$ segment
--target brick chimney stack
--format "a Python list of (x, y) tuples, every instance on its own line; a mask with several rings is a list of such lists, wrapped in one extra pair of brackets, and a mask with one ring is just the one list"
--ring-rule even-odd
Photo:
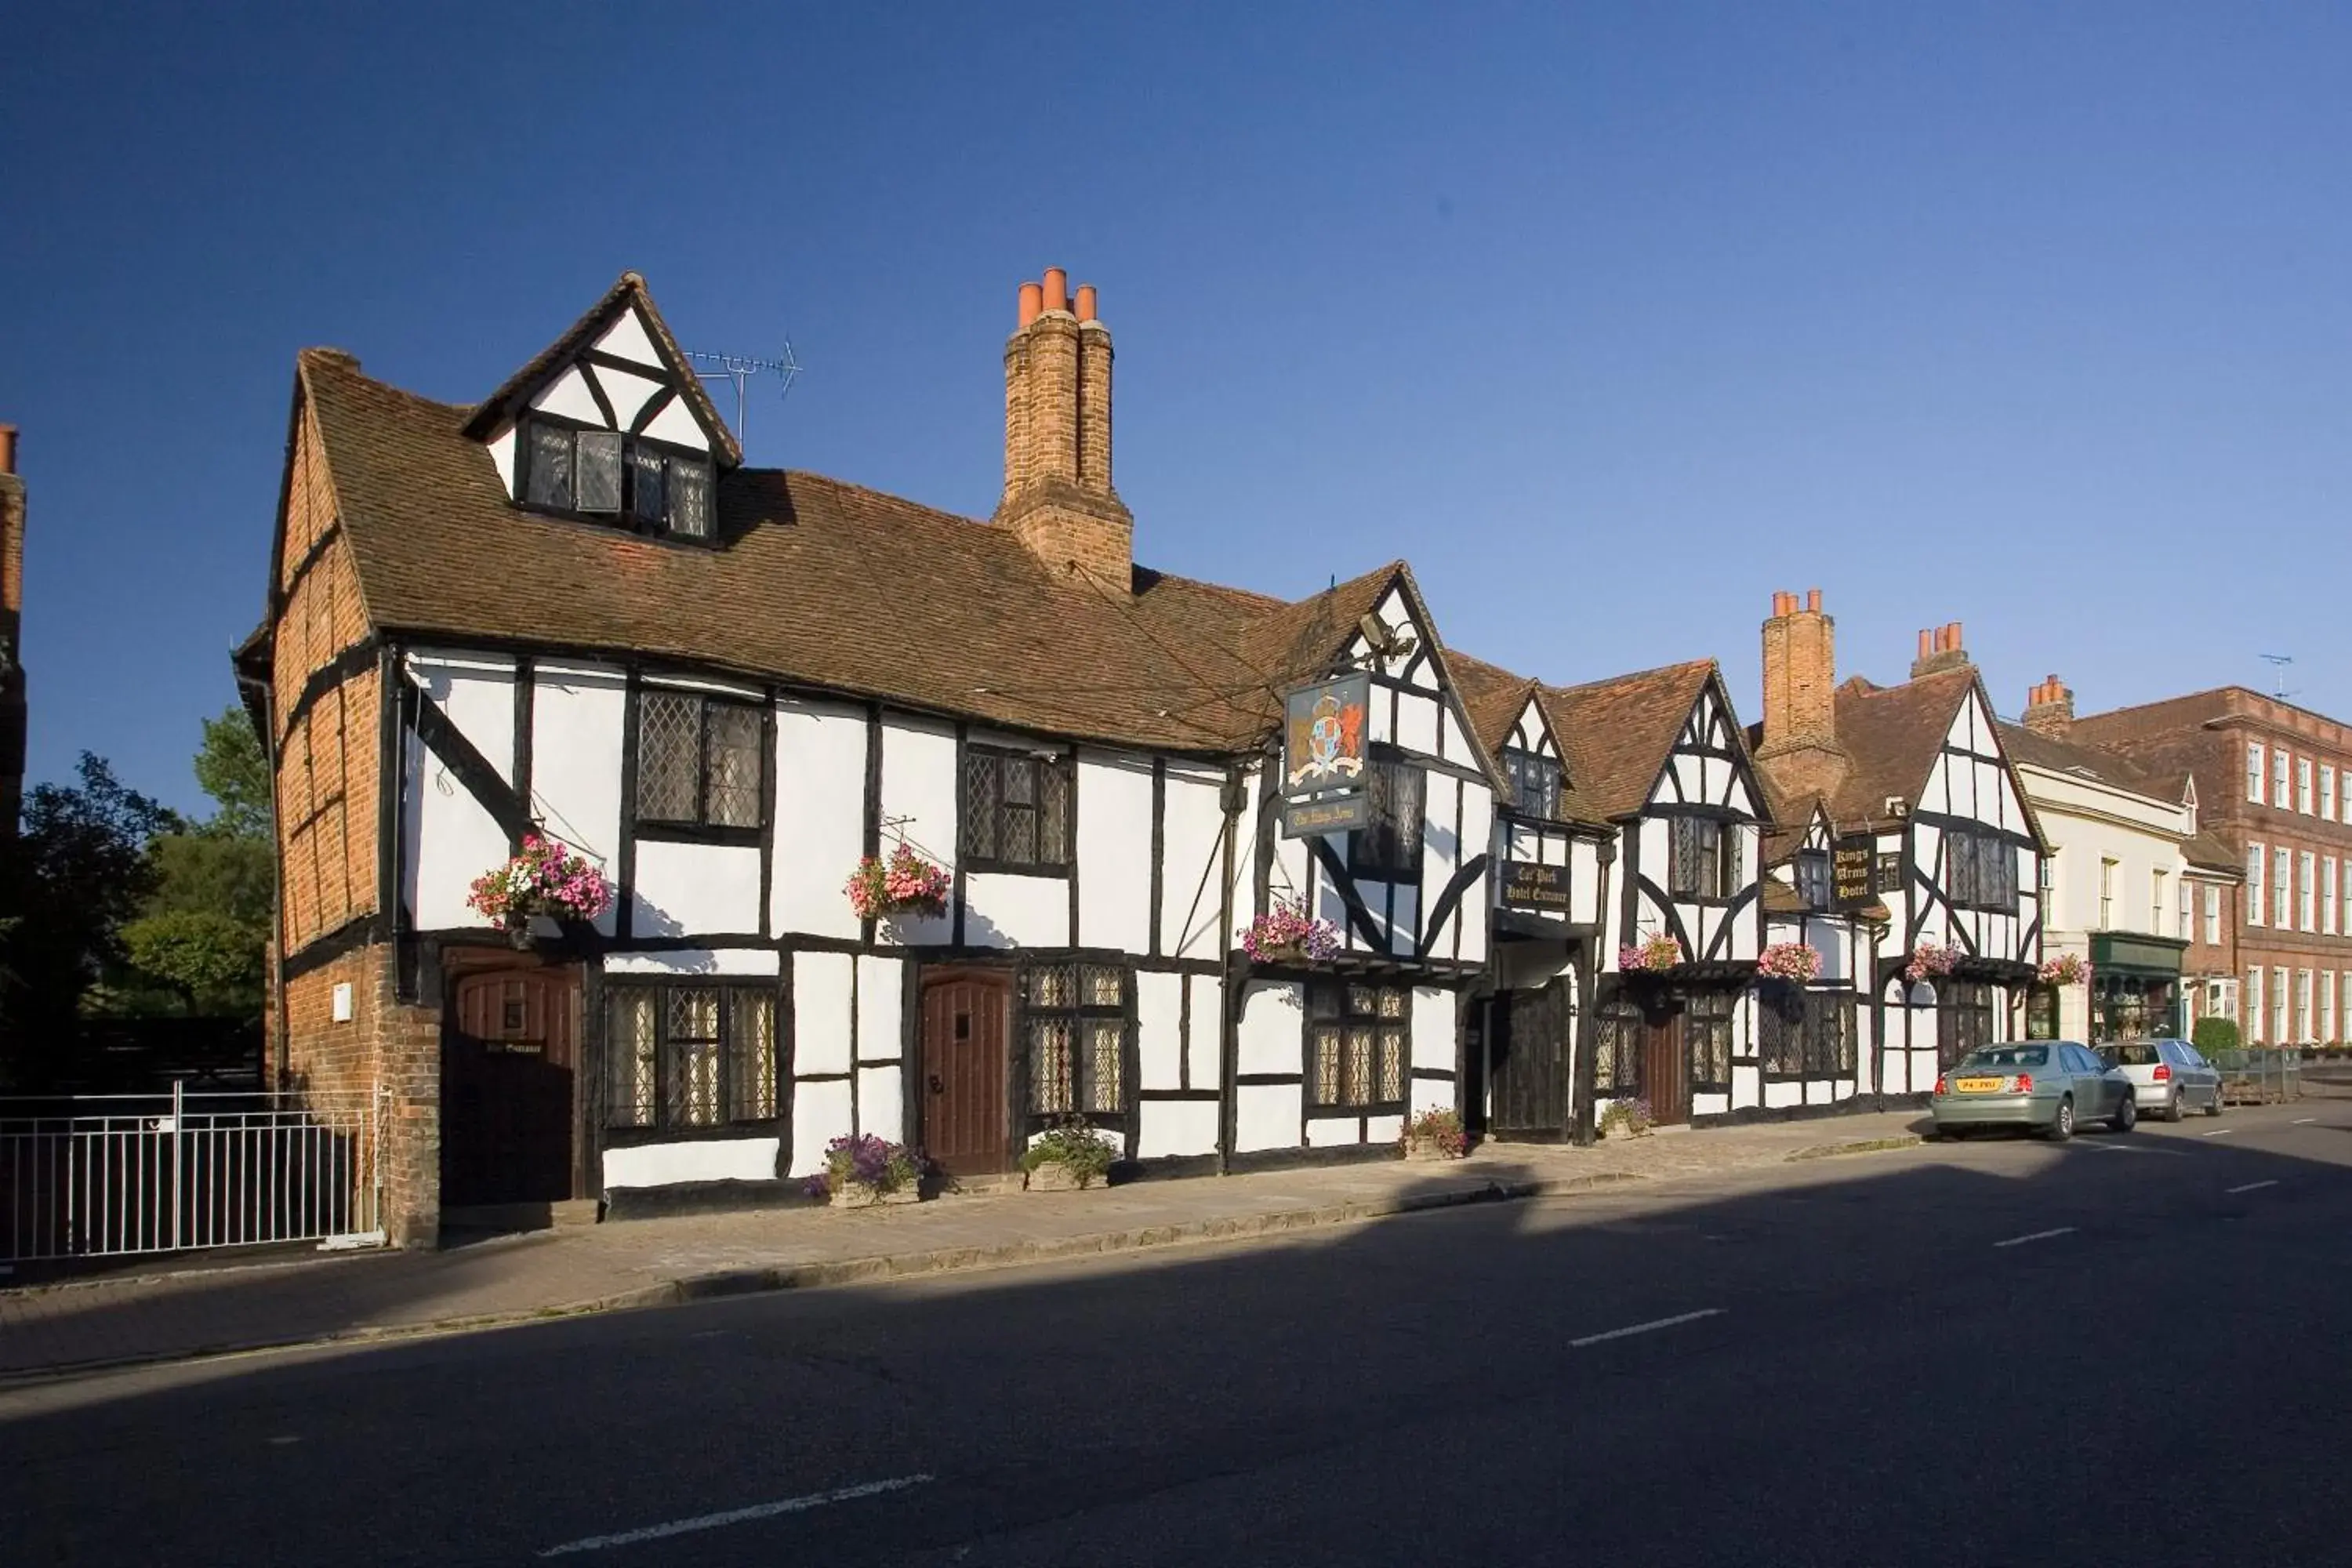
[(1962, 645), (1962, 625), (1955, 621), (1936, 628), (1923, 630), (1919, 633), (1918, 650), (1910, 670), (1912, 679), (1968, 667), (1970, 661)]
[(1801, 604), (1795, 593), (1775, 593), (1770, 617), (1763, 623), (1763, 709), (1758, 762), (1778, 787), (1790, 795), (1834, 795), (1851, 765), (1851, 758), (1836, 736), (1834, 622), (1822, 612), (1820, 589), (1811, 589)]
[(1132, 584), (1132, 519), (1111, 482), (1112, 346), (1110, 334), (1098, 317), (1097, 290), (1086, 284), (1071, 299), (1066, 270), (1056, 268), (1018, 290), (1018, 326), (1005, 347), (1006, 418), (1004, 486), (996, 515), (1044, 564), (1056, 573), (1076, 568), (1120, 594)]
[(2069, 736), (2074, 715), (2072, 691), (2053, 673), (2031, 689), (2021, 722), (2027, 730), (2054, 740), (2064, 740)]
[(16, 472), (17, 430), (14, 425), (0, 424), (0, 842), (13, 841), (17, 834), (27, 735), (26, 681), (21, 661), (21, 622), (26, 507), (24, 483)]

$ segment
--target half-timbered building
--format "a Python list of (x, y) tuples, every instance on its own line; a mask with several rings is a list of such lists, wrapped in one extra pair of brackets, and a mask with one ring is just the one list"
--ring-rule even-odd
[[(1853, 1091), (1915, 1096), (1930, 1089), (1939, 1069), (1975, 1044), (2023, 1032), (2023, 1008), (2041, 958), (2041, 836), (1957, 623), (1923, 633), (1908, 681), (1881, 688), (1860, 677), (1836, 683), (1833, 626), (1816, 592), (1778, 595), (1764, 627), (1764, 718), (1752, 737), (1783, 823), (1809, 825), (1788, 867), (1792, 889), (1821, 874), (1797, 857), (1827, 853), (1842, 865), (1868, 868), (1831, 910), (1804, 910), (1805, 926), (1853, 952), (1858, 1042)], [(1797, 1047), (1801, 1058), (1818, 1061), (1826, 1048), (1809, 1037)], [(1827, 1078), (1832, 1100), (1845, 1079), (1808, 1068), (1803, 1079)]]
[[(386, 385), (333, 350), (299, 356), (265, 617), (237, 662), (276, 771), (281, 913), (272, 1017), (278, 1070), (288, 1083), (383, 1092), (394, 1234), (425, 1240), (457, 1210), (693, 1193), (781, 1199), (851, 1133), (911, 1142), (965, 1181), (1007, 1172), (1039, 1128), (1069, 1115), (1100, 1125), (1136, 1167), (1202, 1168), (1389, 1152), (1409, 1110), (1457, 1102), (1461, 994), (1486, 966), (1498, 775), (1465, 710), (1430, 613), (1401, 563), (1295, 603), (1150, 571), (1132, 561), (1133, 520), (1111, 482), (1111, 342), (1094, 300), (1056, 271), (1024, 288), (1007, 345), (1004, 489), (992, 519), (971, 521), (814, 474), (751, 468), (634, 273), (480, 404), (436, 403)], [(1365, 682), (1364, 799), (1352, 830), (1293, 837), (1278, 775), (1285, 694), (1340, 674)], [(617, 892), (602, 914), (502, 931), (477, 910), (473, 885), (538, 834), (592, 860)], [(844, 891), (855, 867), (903, 845), (950, 873), (940, 911), (862, 919)], [(1336, 957), (1252, 963), (1237, 934), (1285, 899), (1329, 919), (1341, 933)]]

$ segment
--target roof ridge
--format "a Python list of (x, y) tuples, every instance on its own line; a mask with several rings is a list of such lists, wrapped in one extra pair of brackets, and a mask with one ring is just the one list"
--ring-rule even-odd
[(1667, 674), (1680, 674), (1700, 668), (1719, 668), (1719, 662), (1712, 657), (1704, 657), (1619, 674), (1569, 685), (1556, 685), (1539, 682), (1548, 689), (1567, 693), (1573, 693)]

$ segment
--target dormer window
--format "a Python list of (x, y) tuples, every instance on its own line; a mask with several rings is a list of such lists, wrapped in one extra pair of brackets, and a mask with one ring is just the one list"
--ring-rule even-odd
[(709, 542), (714, 533), (711, 500), (711, 467), (709, 459), (617, 431), (578, 427), (535, 416), (525, 421), (526, 439), (518, 445), (523, 468), (518, 489), (530, 509), (602, 520), (624, 521), (637, 530), (699, 542)]
[(1514, 807), (1522, 815), (1548, 819), (1558, 818), (1563, 771), (1559, 761), (1520, 748), (1507, 747), (1501, 749), (1500, 759), (1512, 787)]

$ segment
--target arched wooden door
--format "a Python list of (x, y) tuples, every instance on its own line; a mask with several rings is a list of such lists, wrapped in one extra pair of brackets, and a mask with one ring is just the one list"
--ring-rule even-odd
[(572, 1197), (580, 982), (576, 968), (501, 969), (455, 977), (444, 1027), (441, 1152), (444, 1207), (562, 1201)]
[(918, 1093), (920, 1135), (925, 1153), (949, 1173), (966, 1175), (999, 1173), (1010, 1168), (1008, 1059), (1008, 978), (1003, 972), (977, 969), (927, 972), (922, 978), (921, 1077)]
[(1566, 1133), (1571, 1099), (1569, 1049), (1573, 979), (1562, 975), (1542, 987), (1500, 993), (1491, 1012), (1492, 1129), (1498, 1139), (1557, 1140)]

